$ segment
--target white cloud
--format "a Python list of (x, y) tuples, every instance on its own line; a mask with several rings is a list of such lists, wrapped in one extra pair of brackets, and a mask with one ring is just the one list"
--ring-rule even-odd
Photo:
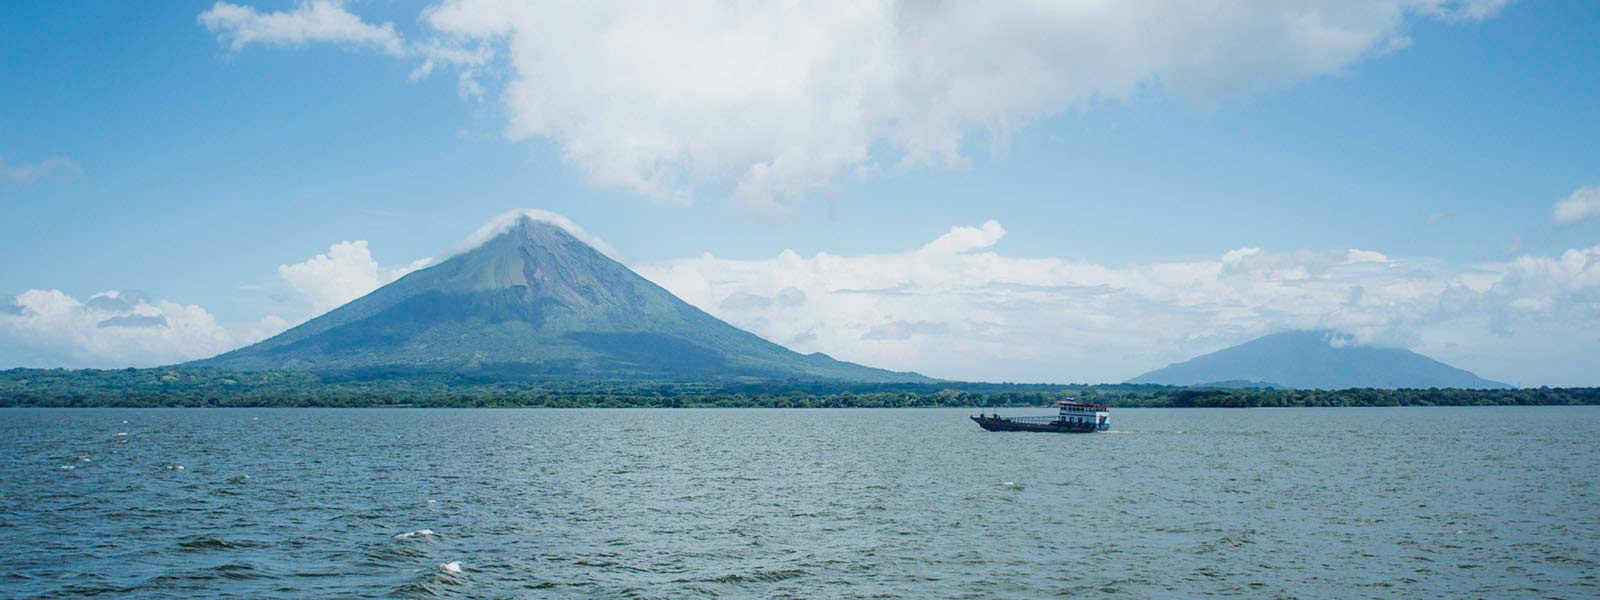
[(203, 307), (152, 299), (140, 292), (113, 290), (97, 293), (83, 302), (57, 290), (30, 290), (15, 297), (0, 294), (0, 367), (145, 367), (171, 364), (208, 357), (276, 335), (301, 320), (321, 314), (432, 263), (434, 259), (421, 259), (399, 267), (383, 267), (374, 260), (365, 240), (334, 243), (326, 252), (297, 263), (278, 266), (278, 275), (298, 300), (281, 308), (298, 317), (294, 322), (272, 314), (251, 322), (221, 324)]
[(1352, 248), (1347, 251), (1346, 258), (1346, 262), (1351, 263), (1371, 262), (1380, 263), (1389, 262), (1388, 257), (1382, 253), (1374, 251), (1361, 250)]
[[(1359, 248), (1330, 251), (1239, 248), (1206, 260), (1111, 266), (1073, 260), (1009, 257), (996, 250), (1006, 234), (1002, 224), (990, 220), (979, 227), (955, 227), (926, 244), (897, 253), (851, 256), (820, 253), (807, 258), (786, 250), (766, 260), (725, 260), (713, 256), (633, 265), (641, 274), (720, 318), (803, 352), (822, 351), (846, 360), (958, 379), (1033, 381), (1116, 381), (1276, 330), (1329, 327), (1349, 333), (1349, 341), (1407, 346), (1491, 378), (1526, 384), (1593, 385), (1600, 318), (1600, 246), (1459, 268), (1423, 258), (1401, 258)], [(150, 366), (206, 357), (273, 335), (291, 324), (278, 317), (224, 326), (201, 307), (151, 299), (134, 291), (106, 291), (81, 301), (55, 290), (31, 290), (17, 297), (0, 296), (0, 366)], [(428, 258), (400, 267), (383, 267), (374, 260), (365, 240), (333, 244), (326, 253), (278, 269), (283, 281), (320, 313), (436, 261)], [(492, 219), (462, 243), (469, 248), (525, 216), (556, 223), (589, 243), (605, 244), (555, 213), (519, 209)]]
[(874, 1), (735, 3), (526, 2), (505, 0), (445, 0), (424, 10), (421, 19), (437, 36), (416, 78), (451, 64), (464, 68), (463, 96), (484, 93), (476, 80), (491, 56), (501, 57), (507, 83), (501, 91), (512, 139), (543, 137), (559, 143), (564, 161), (597, 185), (626, 188), (658, 199), (683, 200), (701, 184), (728, 189), (750, 206), (777, 211), (832, 183), (840, 173), (872, 173), (882, 168), (961, 167), (969, 163), (964, 148), (976, 140), (1000, 149), (1012, 134), (1042, 116), (1128, 98), (1143, 86), (1156, 86), (1203, 104), (1341, 71), (1355, 62), (1409, 45), (1408, 28), (1418, 19), (1468, 21), (1493, 17), (1506, 0), (1372, 0), (944, 3)]
[[(804, 352), (823, 351), (842, 359), (956, 379), (1117, 382), (1142, 372), (1269, 333), (1288, 329), (1331, 328), (1349, 333), (1353, 341), (1406, 346), (1489, 377), (1521, 382), (1594, 385), (1592, 357), (1600, 320), (1600, 247), (1570, 250), (1557, 257), (1522, 257), (1506, 262), (1455, 269), (1427, 259), (1401, 259), (1366, 250), (1278, 252), (1249, 247), (1230, 251), (1216, 259), (1110, 267), (1076, 260), (1011, 258), (993, 250), (1005, 229), (993, 222), (981, 228), (957, 228), (924, 247), (894, 254), (847, 256), (820, 253), (808, 259), (788, 250), (768, 260), (725, 260), (710, 256), (637, 265), (643, 275), (716, 316)], [(781, 291), (790, 302), (776, 302)]]
[(1006, 230), (995, 220), (988, 220), (980, 227), (954, 227), (950, 231), (922, 247), (921, 252), (934, 255), (951, 255), (988, 247), (994, 245), (1006, 234)]
[(563, 215), (547, 210), (531, 208), (509, 210), (491, 218), (460, 242), (436, 258), (434, 262), (440, 262), (452, 256), (466, 252), (504, 233), (523, 220), (527, 219), (556, 225), (607, 256), (620, 261), (620, 255), (615, 248), (603, 240), (591, 234)]
[(281, 46), (298, 46), (314, 42), (327, 42), (359, 47), (372, 47), (394, 56), (405, 54), (403, 41), (392, 23), (372, 25), (344, 9), (341, 2), (334, 0), (304, 0), (288, 11), (259, 12), (254, 7), (218, 2), (197, 17), (197, 21), (211, 31), (234, 52), (254, 43)]
[(1600, 185), (1592, 185), (1577, 189), (1567, 198), (1557, 203), (1552, 210), (1552, 219), (1558, 223), (1571, 223), (1579, 221), (1594, 215), (1600, 215)]
[(152, 299), (136, 292), (105, 291), (81, 301), (57, 290), (33, 290), (14, 297), (0, 295), (0, 367), (92, 367), (157, 366), (208, 357), (282, 330), (288, 324), (272, 316), (229, 330), (202, 307)]
[(364, 295), (411, 272), (431, 264), (431, 259), (421, 259), (403, 267), (385, 269), (374, 260), (365, 240), (341, 242), (331, 245), (327, 253), (316, 255), (300, 263), (279, 265), (278, 275), (295, 291), (311, 301), (316, 314), (320, 314)]
[(27, 184), (46, 179), (58, 177), (82, 176), (83, 171), (82, 167), (72, 160), (65, 157), (53, 157), (34, 163), (26, 163), (10, 164), (0, 158), (0, 182), (7, 183)]
[(434, 41), (416, 49), (423, 58), (423, 63), (414, 69), (409, 77), (410, 81), (415, 82), (428, 77), (438, 67), (450, 67), (458, 70), (458, 93), (462, 99), (477, 99), (482, 97), (485, 91), (479, 80), (483, 68), (490, 63), (494, 55), (492, 48), (487, 45), (479, 45), (473, 48), (466, 48), (447, 45)]
[(1262, 251), (1262, 248), (1252, 247), (1246, 247), (1227, 251), (1222, 257), (1222, 261), (1224, 265), (1236, 265), (1251, 257), (1259, 255)]
[(1453, 2), (1446, 0), (1435, 0), (1431, 2), (1423, 2), (1424, 12), (1446, 20), (1479, 20), (1495, 16), (1505, 7), (1516, 0), (1468, 0)]

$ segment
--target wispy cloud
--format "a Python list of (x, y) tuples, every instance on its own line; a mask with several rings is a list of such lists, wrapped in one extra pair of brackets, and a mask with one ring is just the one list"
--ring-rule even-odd
[(65, 157), (54, 157), (33, 163), (23, 163), (11, 164), (0, 158), (0, 182), (22, 184), (34, 183), (41, 180), (53, 178), (79, 176), (83, 175), (83, 169), (77, 162)]
[(483, 71), (492, 61), (495, 54), (489, 45), (483, 43), (471, 48), (444, 44), (437, 41), (432, 41), (416, 49), (417, 53), (423, 57), (423, 62), (411, 72), (409, 78), (411, 82), (417, 82), (430, 76), (436, 68), (444, 67), (457, 69), (458, 93), (462, 99), (481, 99), (485, 93), (485, 88), (480, 81)]
[(1552, 219), (1557, 223), (1565, 224), (1580, 221), (1595, 215), (1600, 215), (1600, 185), (1592, 185), (1577, 189), (1568, 197), (1556, 203), (1552, 210)]
[(333, 0), (307, 0), (299, 3), (290, 11), (261, 12), (249, 6), (218, 2), (197, 17), (197, 21), (211, 31), (218, 34), (218, 39), (236, 52), (252, 44), (283, 46), (297, 46), (315, 42), (333, 43), (355, 47), (370, 47), (395, 56), (405, 55), (405, 44), (392, 23), (370, 24), (345, 9), (341, 2)]

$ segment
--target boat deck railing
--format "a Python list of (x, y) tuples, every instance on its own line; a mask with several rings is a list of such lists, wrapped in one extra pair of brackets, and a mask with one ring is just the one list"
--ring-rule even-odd
[(1058, 422), (1060, 418), (1056, 416), (1038, 416), (1034, 417), (1000, 417), (1001, 420), (1023, 423), (1046, 424)]

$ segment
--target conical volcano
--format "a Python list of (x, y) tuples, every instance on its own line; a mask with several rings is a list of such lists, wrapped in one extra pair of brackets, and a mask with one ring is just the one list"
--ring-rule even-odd
[(918, 381), (926, 378), (838, 361), (821, 354), (802, 355), (726, 323), (690, 305), (590, 246), (556, 223), (522, 217), (480, 245), (403, 278), (268, 340), (192, 364), (236, 369), (476, 371), (521, 376), (603, 379), (670, 379), (741, 378), (861, 381)]
[(1230, 383), (1249, 382), (1304, 389), (1386, 388), (1450, 388), (1495, 389), (1510, 387), (1402, 348), (1387, 348), (1356, 345), (1335, 330), (1281, 332), (1143, 374), (1128, 382), (1173, 385), (1207, 385), (1220, 382)]

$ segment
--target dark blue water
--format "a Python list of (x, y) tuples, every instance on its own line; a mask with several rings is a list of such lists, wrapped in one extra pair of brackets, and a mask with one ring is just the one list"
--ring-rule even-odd
[(1113, 434), (984, 433), (959, 410), (0, 410), (0, 596), (57, 598), (108, 594), (138, 597), (914, 598), (1161, 597), (1600, 597), (1600, 408), (1422, 408), (1410, 409), (1115, 410)]

